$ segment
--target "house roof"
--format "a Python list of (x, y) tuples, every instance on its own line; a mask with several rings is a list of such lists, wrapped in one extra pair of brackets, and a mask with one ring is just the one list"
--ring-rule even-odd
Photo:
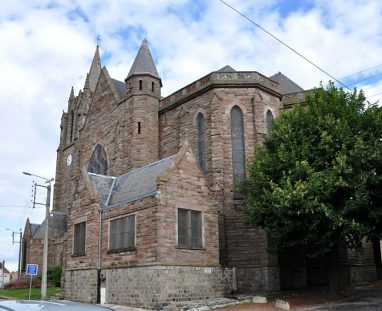
[(118, 177), (100, 175), (92, 173), (88, 173), (91, 184), (101, 198), (102, 206), (106, 208), (117, 206), (147, 197), (155, 194), (157, 189), (157, 178), (165, 173), (176, 159), (176, 155), (171, 156), (131, 171)]
[(160, 80), (160, 78), (155, 65), (146, 39), (144, 39), (141, 45), (137, 55), (130, 70), (128, 74), (127, 79), (132, 76), (134, 75), (141, 74), (147, 74), (156, 77)]
[(276, 74), (269, 78), (280, 84), (278, 88), (279, 93), (283, 95), (293, 93), (304, 91), (304, 89), (302, 88), (294, 82), (280, 72)]

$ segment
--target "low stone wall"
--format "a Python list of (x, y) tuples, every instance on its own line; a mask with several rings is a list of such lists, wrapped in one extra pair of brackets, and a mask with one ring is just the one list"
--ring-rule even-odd
[(376, 273), (376, 269), (375, 265), (349, 265), (348, 269), (350, 270), (350, 286), (354, 286), (364, 282), (372, 282), (377, 280)]
[(89, 303), (97, 303), (97, 269), (88, 269), (86, 270), (66, 270), (64, 273), (64, 295), (65, 299), (69, 300), (78, 301)]
[(197, 300), (222, 297), (232, 291), (232, 269), (226, 269), (218, 267), (161, 266), (152, 266), (148, 267), (124, 268), (102, 270), (101, 274), (103, 277), (101, 285), (101, 293), (105, 292), (105, 297), (101, 296), (101, 300), (109, 304), (124, 305), (147, 308), (151, 309), (163, 307), (171, 302)]
[(276, 291), (280, 290), (280, 276), (279, 267), (276, 266), (272, 267), (236, 267), (237, 281), (237, 288), (238, 292), (243, 292), (245, 293), (259, 291)]

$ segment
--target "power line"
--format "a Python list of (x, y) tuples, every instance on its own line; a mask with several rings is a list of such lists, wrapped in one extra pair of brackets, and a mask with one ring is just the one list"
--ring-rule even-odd
[(379, 74), (368, 77), (357, 81), (351, 84), (354, 85), (355, 85), (361, 82), (372, 79), (372, 78), (376, 78), (377, 77), (382, 76), (382, 73), (379, 73)]
[(381, 83), (378, 83), (363, 89), (363, 90), (367, 90), (378, 86), (381, 85), (382, 85), (382, 81)]
[(379, 95), (381, 95), (382, 93), (382, 92), (381, 92), (368, 96), (366, 97), (368, 98), (373, 97)]
[(374, 69), (378, 67), (382, 66), (382, 64), (379, 64), (371, 67), (358, 72), (351, 74), (341, 78), (341, 80), (344, 80), (350, 77), (361, 74), (362, 73), (366, 72), (372, 69)]
[(351, 91), (353, 91), (351, 89), (326, 71), (304, 56), (293, 48), (271, 33), (264, 28), (248, 17), (243, 13), (239, 11), (223, 0), (218, 0), (221, 2), (231, 9), (254, 25), (259, 28), (272, 37), (280, 43), (296, 54), (315, 67), (322, 72), (341, 85)]

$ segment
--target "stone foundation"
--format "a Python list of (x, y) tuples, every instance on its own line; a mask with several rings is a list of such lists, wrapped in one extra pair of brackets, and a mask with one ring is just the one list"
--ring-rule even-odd
[(88, 269), (86, 270), (66, 270), (64, 273), (64, 295), (65, 299), (69, 300), (78, 301), (89, 303), (97, 303), (97, 269)]
[[(101, 283), (100, 298), (102, 303), (146, 308), (150, 309), (157, 308), (161, 308), (172, 302), (186, 301), (208, 299), (222, 297), (232, 292), (233, 284), (232, 269), (216, 267), (197, 267), (175, 266), (152, 266), (146, 267), (105, 269), (101, 271)], [(97, 270), (74, 270), (65, 272), (65, 299), (82, 301), (91, 303), (95, 303), (97, 298)]]
[(272, 291), (276, 291), (280, 290), (280, 276), (279, 267), (276, 266), (272, 267), (236, 267), (237, 281), (237, 288), (238, 292), (251, 292), (262, 291), (267, 292)]
[(348, 278), (349, 276), (348, 282), (346, 285), (354, 286), (364, 282), (372, 282), (377, 280), (376, 269), (375, 265), (349, 265), (346, 267), (346, 271), (348, 274)]

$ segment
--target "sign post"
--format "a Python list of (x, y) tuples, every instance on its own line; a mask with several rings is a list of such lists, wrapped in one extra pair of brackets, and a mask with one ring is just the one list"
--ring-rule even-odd
[(31, 292), (32, 280), (33, 276), (37, 276), (38, 272), (38, 264), (27, 264), (26, 269), (26, 274), (29, 275), (30, 275), (30, 284), (29, 297), (29, 301), (31, 297)]

